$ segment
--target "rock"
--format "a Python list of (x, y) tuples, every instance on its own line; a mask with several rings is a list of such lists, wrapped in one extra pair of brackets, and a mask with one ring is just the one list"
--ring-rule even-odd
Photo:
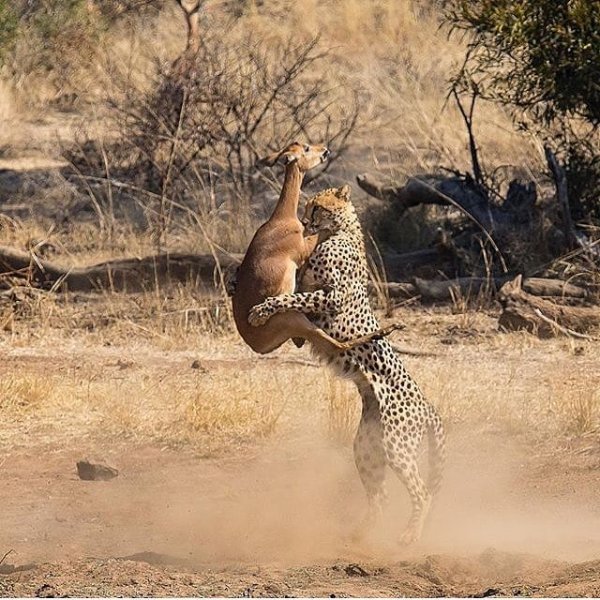
[(94, 481), (100, 481), (98, 480), (106, 481), (114, 478), (118, 476), (118, 470), (106, 465), (100, 464), (94, 464), (84, 460), (84, 461), (77, 461), (77, 470), (79, 478), (83, 480)]

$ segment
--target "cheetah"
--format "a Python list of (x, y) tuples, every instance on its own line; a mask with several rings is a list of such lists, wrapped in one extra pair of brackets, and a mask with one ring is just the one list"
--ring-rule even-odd
[[(311, 350), (338, 373), (354, 381), (362, 398), (362, 414), (353, 446), (356, 467), (367, 495), (369, 508), (363, 528), (372, 526), (382, 513), (387, 500), (385, 488), (385, 470), (388, 465), (405, 485), (411, 498), (412, 512), (407, 526), (399, 539), (403, 544), (419, 540), (433, 496), (439, 489), (445, 457), (445, 435), (441, 419), (433, 406), (427, 402), (417, 384), (407, 371), (398, 354), (386, 339), (377, 339), (336, 354), (324, 352), (313, 346)], [(380, 325), (370, 305), (367, 288), (369, 276), (363, 235), (356, 212), (350, 200), (350, 186), (325, 190), (308, 200), (302, 224), (312, 231), (328, 230), (330, 237), (320, 244), (308, 260), (300, 285), (302, 292), (268, 298), (250, 310), (249, 322), (255, 326), (265, 322), (273, 315), (281, 312), (296, 311), (306, 314), (315, 324), (337, 340), (344, 341), (378, 330)], [(427, 484), (422, 480), (417, 463), (419, 445), (427, 432), (429, 441), (429, 475)]]
[(278, 315), (263, 326), (253, 328), (248, 322), (249, 308), (268, 297), (284, 292), (292, 293), (296, 286), (296, 273), (310, 255), (321, 239), (321, 235), (303, 236), (303, 227), (297, 215), (301, 184), (306, 172), (326, 161), (330, 155), (329, 149), (324, 146), (305, 145), (295, 142), (282, 150), (271, 155), (259, 162), (271, 166), (279, 162), (285, 166), (285, 177), (279, 199), (269, 219), (257, 230), (237, 271), (237, 281), (232, 287), (232, 305), (235, 324), (242, 339), (257, 353), (265, 354), (273, 351), (291, 338), (310, 340), (312, 346), (321, 348), (325, 352), (344, 350), (374, 337), (386, 335), (395, 329), (395, 324), (365, 338), (360, 337), (350, 342), (340, 342), (319, 329), (301, 312), (290, 312)]

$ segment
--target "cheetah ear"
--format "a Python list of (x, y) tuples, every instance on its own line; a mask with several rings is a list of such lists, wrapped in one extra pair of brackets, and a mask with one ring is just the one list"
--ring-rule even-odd
[(346, 184), (340, 188), (336, 191), (336, 196), (340, 199), (345, 201), (349, 201), (350, 200), (351, 192), (351, 188), (350, 186)]

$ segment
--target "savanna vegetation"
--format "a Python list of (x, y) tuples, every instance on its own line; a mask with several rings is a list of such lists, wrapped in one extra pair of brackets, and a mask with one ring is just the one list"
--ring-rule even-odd
[[(375, 301), (390, 316), (399, 305), (443, 301), (468, 322), (470, 311), (504, 309), (499, 325), (590, 342), (598, 322), (598, 116), (599, 15), (596, 2), (547, 3), (543, 0), (362, 2), (357, 0), (294, 2), (137, 0), (114, 2), (38, 0), (0, 3), (1, 105), (3, 121), (0, 184), (1, 279), (0, 324), (11, 343), (51, 332), (84, 331), (90, 340), (124, 341), (131, 334), (169, 346), (202, 335), (233, 336), (226, 282), (258, 224), (265, 218), (277, 197), (279, 172), (257, 168), (257, 159), (295, 138), (329, 143), (334, 158), (304, 186), (307, 194), (322, 187), (356, 181), (354, 195), (369, 237)], [(524, 287), (498, 293), (499, 287), (521, 274)]]
[[(600, 463), (600, 386), (598, 360), (600, 265), (600, 5), (594, 0), (0, 0), (0, 469), (3, 473), (0, 595), (134, 594), (309, 595), (424, 595), (599, 595), (597, 474)], [(358, 521), (364, 498), (350, 455), (361, 407), (356, 391), (294, 346), (260, 358), (243, 345), (233, 326), (227, 283), (255, 230), (270, 212), (280, 191), (281, 172), (257, 166), (258, 158), (296, 139), (329, 144), (333, 158), (304, 183), (304, 195), (349, 182), (367, 237), (374, 303), (382, 320), (403, 321), (406, 329), (392, 336), (407, 365), (443, 418), (449, 435), (448, 476), (423, 548), (448, 555), (411, 561), (386, 549), (384, 559), (371, 548), (348, 549), (348, 524)], [(72, 473), (77, 459), (107, 460), (121, 471), (116, 480), (87, 488)], [(268, 568), (241, 574), (222, 565), (280, 562), (294, 564), (293, 574)], [(193, 562), (194, 577), (160, 561), (185, 551)], [(521, 551), (589, 562), (580, 567), (523, 558)], [(386, 523), (388, 540), (406, 514), (392, 485), (394, 515)], [(507, 549), (505, 558), (490, 550), (460, 566), (453, 553), (493, 547)], [(197, 563), (225, 570), (199, 579)], [(342, 555), (352, 563), (330, 567)], [(384, 566), (398, 558), (406, 568)]]

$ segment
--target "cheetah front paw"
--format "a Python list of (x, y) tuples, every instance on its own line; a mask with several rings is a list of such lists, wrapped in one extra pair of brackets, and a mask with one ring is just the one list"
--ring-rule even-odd
[(256, 305), (251, 308), (248, 317), (248, 321), (251, 326), (256, 327), (263, 325), (267, 322), (271, 315), (269, 308), (263, 303)]

